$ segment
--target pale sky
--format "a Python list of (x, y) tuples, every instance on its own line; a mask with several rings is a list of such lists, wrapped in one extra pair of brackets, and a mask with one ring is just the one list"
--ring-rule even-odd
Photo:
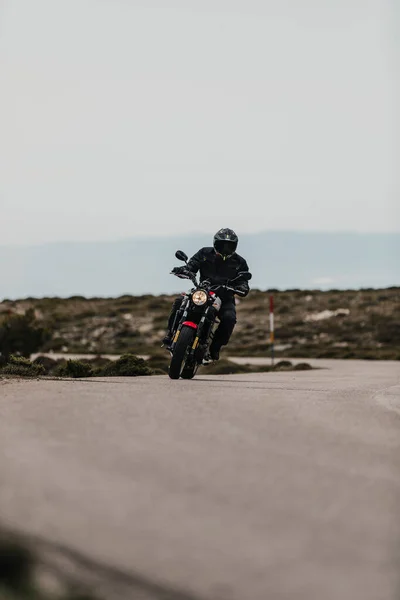
[(0, 244), (25, 244), (61, 240), (107, 240), (134, 236), (216, 231), (221, 227), (234, 227), (238, 233), (269, 230), (400, 231), (399, 191), (395, 171), (394, 123), (395, 37), (391, 0), (0, 0)]

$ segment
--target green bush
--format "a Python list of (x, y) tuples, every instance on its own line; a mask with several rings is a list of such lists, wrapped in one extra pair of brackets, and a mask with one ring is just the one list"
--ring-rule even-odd
[(56, 374), (61, 377), (82, 378), (89, 377), (93, 376), (93, 370), (90, 364), (76, 360), (69, 360), (65, 363), (60, 365), (56, 370)]
[(21, 377), (36, 377), (45, 374), (45, 369), (43, 365), (32, 363), (28, 358), (11, 355), (8, 360), (6, 364), (0, 369), (1, 374), (18, 376)]
[(311, 370), (312, 368), (312, 366), (308, 363), (299, 363), (294, 366), (293, 370), (296, 371)]
[(49, 332), (39, 324), (35, 317), (34, 310), (29, 308), (23, 315), (17, 314), (10, 315), (4, 319), (0, 326), (0, 353), (7, 360), (11, 354), (20, 354), (27, 358), (33, 353), (37, 351), (50, 336)]
[(115, 361), (110, 361), (110, 363), (96, 372), (97, 376), (111, 377), (116, 376), (129, 376), (131, 377), (152, 375), (153, 371), (147, 366), (146, 361), (132, 354), (125, 354)]
[(33, 365), (41, 365), (43, 368), (46, 375), (50, 374), (51, 373), (56, 369), (59, 362), (60, 361), (58, 361), (46, 356), (39, 356), (33, 361)]
[(82, 363), (83, 362), (89, 365), (90, 365), (95, 373), (100, 369), (101, 369), (113, 362), (113, 361), (100, 355), (98, 355), (94, 358), (88, 359), (82, 359)]
[(251, 365), (251, 368), (252, 372), (257, 373), (262, 373), (274, 371), (274, 367), (273, 367), (270, 365)]
[(237, 374), (250, 373), (253, 369), (248, 365), (240, 365), (229, 360), (225, 359), (220, 359), (220, 360), (211, 364), (204, 368), (203, 374), (221, 375), (226, 374)]
[(292, 364), (291, 361), (286, 360), (282, 360), (275, 364), (274, 369), (275, 370), (287, 370), (292, 368)]

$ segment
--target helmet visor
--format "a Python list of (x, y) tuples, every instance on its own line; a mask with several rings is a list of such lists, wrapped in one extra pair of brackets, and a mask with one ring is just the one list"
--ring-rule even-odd
[(237, 242), (233, 241), (223, 240), (216, 240), (214, 244), (214, 247), (217, 253), (221, 254), (223, 256), (228, 256), (232, 255), (235, 251), (237, 246)]

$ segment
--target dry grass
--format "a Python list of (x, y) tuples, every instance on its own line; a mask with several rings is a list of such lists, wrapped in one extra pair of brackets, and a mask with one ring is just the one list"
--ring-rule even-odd
[[(275, 291), (276, 354), (319, 358), (355, 358), (400, 359), (400, 287), (386, 289), (311, 291), (297, 290)], [(170, 296), (128, 296), (110, 299), (74, 297), (68, 299), (50, 298), (0, 302), (0, 321), (6, 314), (23, 312), (33, 307), (37, 319), (53, 332), (52, 338), (42, 346), (41, 351), (102, 354), (109, 353), (157, 354), (165, 328), (166, 321), (174, 298)], [(233, 355), (261, 356), (269, 354), (268, 312), (269, 292), (254, 291), (237, 305), (238, 323), (229, 346), (229, 353)], [(318, 314), (325, 312), (325, 318), (318, 319)]]

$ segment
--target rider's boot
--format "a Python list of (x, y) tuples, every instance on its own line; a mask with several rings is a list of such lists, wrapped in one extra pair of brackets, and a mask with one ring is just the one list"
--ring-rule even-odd
[(220, 356), (220, 348), (218, 348), (215, 344), (211, 343), (208, 353), (205, 356), (203, 360), (203, 365), (207, 365), (211, 363), (219, 360)]
[(169, 330), (167, 330), (166, 334), (163, 339), (162, 342), (162, 347), (166, 347), (167, 349), (171, 346), (172, 342), (172, 332)]
[(211, 343), (209, 351), (210, 356), (213, 361), (218, 361), (220, 357), (220, 349), (216, 344), (212, 343)]

